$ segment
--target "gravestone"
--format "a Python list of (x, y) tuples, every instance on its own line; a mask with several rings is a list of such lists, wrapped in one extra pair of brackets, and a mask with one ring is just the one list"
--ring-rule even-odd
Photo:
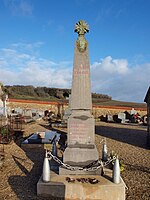
[(121, 121), (121, 123), (125, 123), (126, 121), (126, 114), (121, 112), (119, 113), (118, 114), (118, 119), (122, 120)]
[(62, 123), (67, 123), (68, 119), (71, 114), (71, 110), (70, 106), (71, 102), (71, 96), (70, 94), (68, 99), (69, 101), (68, 108), (64, 111), (63, 120), (62, 118)]
[(27, 110), (23, 110), (23, 116), (32, 118), (32, 113), (31, 109), (25, 109)]
[[(73, 77), (72, 83), (71, 98), (70, 108), (71, 110), (71, 114), (68, 120), (68, 134), (67, 143), (68, 145), (63, 155), (63, 161), (66, 163), (77, 166), (84, 166), (98, 159), (99, 157), (97, 149), (95, 145), (95, 123), (93, 115), (91, 114), (92, 106), (91, 88), (90, 77), (90, 65), (88, 51), (88, 43), (84, 36), (84, 34), (88, 32), (89, 28), (86, 22), (81, 19), (75, 26), (75, 30), (78, 34), (78, 38), (75, 43), (74, 54)], [(66, 173), (62, 170), (60, 170), (60, 174)], [(70, 173), (69, 170), (67, 173)]]
[(133, 107), (130, 112), (132, 114), (130, 115), (134, 115), (138, 113), (137, 112)]
[(106, 116), (107, 122), (114, 122), (113, 116), (109, 114), (109, 115)]
[(14, 111), (16, 114), (21, 114), (21, 116), (23, 112), (23, 108), (22, 110), (19, 106), (18, 108), (15, 108)]

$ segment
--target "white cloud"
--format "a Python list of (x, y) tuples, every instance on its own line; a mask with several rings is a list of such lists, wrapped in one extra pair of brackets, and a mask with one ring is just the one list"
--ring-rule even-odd
[(96, 92), (107, 94), (113, 97), (113, 99), (125, 101), (132, 101), (143, 102), (145, 95), (147, 89), (150, 84), (149, 73), (150, 75), (150, 63), (139, 65), (137, 65), (133, 67), (129, 67), (128, 62), (127, 60), (123, 59), (113, 59), (109, 56), (105, 58), (100, 62), (95, 63), (91, 66), (92, 84), (92, 90)]
[(14, 72), (10, 70), (8, 70), (4, 68), (0, 65), (0, 82), (2, 82), (5, 86), (5, 83), (9, 85), (15, 85), (18, 80), (18, 76), (20, 76)]
[(45, 42), (39, 41), (38, 42), (30, 43), (26, 43), (22, 42), (14, 43), (11, 45), (14, 49), (14, 46), (16, 48), (29, 50), (33, 50), (34, 48), (38, 48), (42, 46), (44, 43)]
[(128, 70), (128, 64), (127, 60), (123, 59), (115, 59), (113, 60), (111, 56), (110, 56), (106, 57), (106, 58), (102, 60), (101, 67), (102, 65), (103, 70), (109, 73), (113, 73), (115, 72), (119, 74), (125, 74)]
[(10, 69), (10, 68), (13, 69), (14, 72), (17, 68), (18, 71), (18, 68), (23, 67), (24, 67), (25, 62), (28, 60), (32, 60), (34, 58), (31, 55), (23, 53), (20, 53), (13, 49), (3, 48), (4, 49), (0, 49), (0, 60), (4, 61), (2, 62), (4, 63), (0, 62), (0, 65), (1, 63), (0, 68), (3, 67), (3, 68), (6, 67)]
[(8, 65), (7, 61), (2, 58), (0, 58), (0, 66), (4, 67), (3, 68), (7, 67), (7, 63)]
[[(40, 57), (36, 57), (29, 54), (21, 53), (16, 50), (12, 49), (2, 48), (4, 49), (0, 49), (0, 79), (3, 83), (5, 85), (13, 85), (15, 84), (41, 86), (56, 87), (60, 87), (65, 88), (70, 86), (71, 80), (71, 75), (70, 68), (67, 66), (71, 63), (67, 61), (63, 61), (59, 63), (56, 63), (50, 60), (41, 58)], [(14, 45), (17, 46), (18, 48), (18, 45)]]
[[(42, 58), (38, 56), (34, 56), (30, 53), (27, 53), (21, 52), (15, 46), (15, 49), (11, 48), (7, 49), (7, 48), (0, 49), (0, 81), (5, 85), (14, 85), (18, 84), (23, 85), (44, 86), (51, 87), (70, 88), (72, 79), (72, 62), (66, 61), (58, 62), (54, 62), (50, 60)], [(143, 102), (147, 89), (150, 84), (149, 78), (150, 70), (150, 63), (141, 64), (130, 67), (126, 59), (114, 59), (110, 56), (103, 58), (100, 62), (96, 62), (91, 65), (91, 69), (92, 91), (94, 92), (106, 94), (110, 95), (113, 99), (125, 101), (130, 101)]]
[(10, 11), (12, 15), (19, 16), (23, 15), (24, 16), (31, 16), (32, 14), (33, 7), (32, 6), (29, 2), (30, 1), (24, 0), (3, 0), (5, 5)]

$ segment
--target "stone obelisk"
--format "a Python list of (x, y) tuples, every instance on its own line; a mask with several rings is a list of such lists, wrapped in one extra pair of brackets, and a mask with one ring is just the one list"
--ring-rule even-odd
[[(74, 54), (73, 77), (72, 81), (71, 100), (70, 106), (71, 110), (71, 114), (68, 120), (68, 130), (67, 147), (64, 152), (63, 159), (64, 162), (75, 166), (85, 166), (98, 159), (99, 157), (97, 149), (95, 145), (95, 123), (93, 115), (91, 114), (92, 106), (91, 88), (90, 75), (90, 65), (88, 51), (88, 43), (84, 36), (85, 33), (89, 32), (89, 28), (86, 22), (81, 19), (75, 26), (75, 30), (78, 34), (78, 38), (75, 43)], [(69, 174), (69, 169), (68, 172)]]

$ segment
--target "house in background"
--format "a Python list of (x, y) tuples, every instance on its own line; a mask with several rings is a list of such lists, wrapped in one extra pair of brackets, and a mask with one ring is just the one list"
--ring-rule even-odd
[(147, 104), (147, 129), (148, 133), (147, 138), (147, 143), (150, 148), (150, 86), (145, 97), (144, 102), (148, 103)]

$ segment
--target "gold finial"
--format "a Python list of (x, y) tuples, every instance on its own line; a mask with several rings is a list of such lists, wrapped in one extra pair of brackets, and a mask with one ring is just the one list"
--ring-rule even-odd
[(84, 36), (85, 33), (89, 32), (89, 25), (83, 20), (78, 21), (75, 25), (75, 29), (74, 31), (78, 33), (78, 38), (76, 42), (77, 47), (78, 49), (81, 53), (85, 51), (87, 47), (87, 42)]
[(81, 35), (83, 35), (88, 32), (89, 32), (89, 25), (83, 20), (79, 20), (75, 25), (75, 30), (74, 31), (78, 33), (79, 37)]

